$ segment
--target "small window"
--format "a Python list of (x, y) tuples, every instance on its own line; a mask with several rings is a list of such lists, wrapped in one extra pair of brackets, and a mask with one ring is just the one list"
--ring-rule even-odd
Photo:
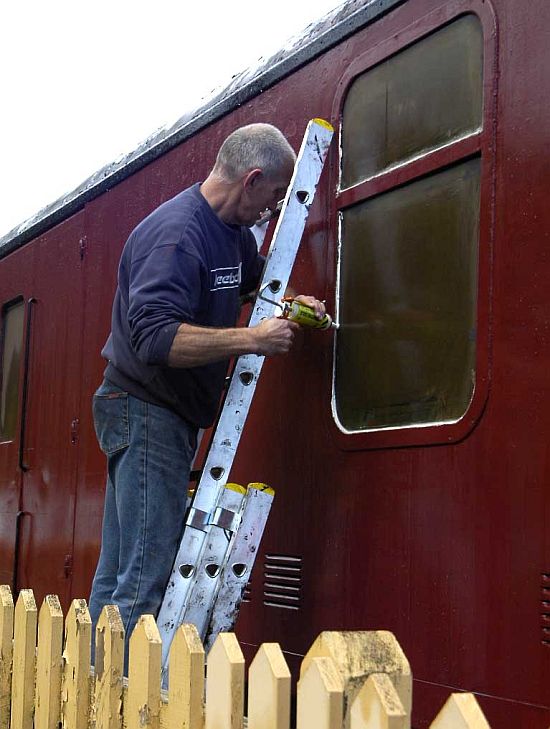
[(0, 375), (1, 388), (0, 407), (0, 440), (5, 441), (14, 439), (16, 431), (19, 405), (19, 380), (23, 341), (24, 309), (24, 301), (19, 301), (5, 306), (2, 313), (2, 355)]
[(482, 110), (482, 32), (480, 23), (476, 16), (469, 14), (384, 61), (356, 78), (348, 92), (343, 111), (341, 188), (347, 188), (415, 155), (448, 143), (481, 127)]
[(347, 431), (456, 421), (464, 414), (472, 398), (475, 376), (475, 351), (480, 165), (479, 157), (354, 206), (343, 212), (342, 236), (345, 241), (340, 263), (340, 302), (335, 375), (335, 402), (338, 421)]

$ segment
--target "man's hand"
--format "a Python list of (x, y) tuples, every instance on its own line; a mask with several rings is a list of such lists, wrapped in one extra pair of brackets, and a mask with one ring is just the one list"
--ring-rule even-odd
[(299, 329), (299, 325), (293, 322), (284, 319), (276, 318), (268, 318), (263, 320), (257, 325), (251, 328), (249, 332), (253, 333), (256, 344), (255, 354), (270, 356), (281, 354), (286, 354), (291, 348), (294, 338), (295, 331)]
[(294, 300), (309, 307), (314, 310), (316, 318), (320, 320), (325, 316), (326, 310), (324, 301), (320, 301), (312, 296), (303, 295), (293, 296)]
[[(168, 365), (172, 367), (186, 368), (195, 367), (249, 353), (268, 356), (288, 353), (293, 343), (295, 332), (300, 328), (297, 323), (284, 319), (274, 317), (265, 319), (253, 327), (227, 328), (222, 329), (197, 326), (183, 323), (178, 328), (168, 356)], [(324, 303), (311, 296), (295, 296), (299, 302), (312, 308), (318, 318), (322, 319), (325, 313)]]

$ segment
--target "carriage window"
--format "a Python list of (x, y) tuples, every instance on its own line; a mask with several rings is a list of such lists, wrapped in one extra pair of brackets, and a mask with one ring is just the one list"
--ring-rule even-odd
[(1, 389), (0, 396), (0, 441), (13, 440), (16, 431), (19, 400), (19, 384), (20, 362), (22, 354), (24, 314), (24, 302), (20, 301), (5, 306), (2, 312), (2, 354), (0, 376)]
[(335, 399), (338, 419), (346, 431), (458, 420), (468, 408), (474, 389), (480, 159), (474, 159), (346, 209), (342, 219), (342, 236), (345, 241), (340, 262), (340, 326), (337, 339), (335, 383)]
[[(476, 381), (476, 341), (482, 153), (480, 138), (483, 93), (482, 34), (479, 19), (471, 14), (460, 17), (360, 74), (350, 86), (342, 107), (341, 176), (338, 198), (340, 245), (338, 268), (338, 321), (334, 360), (333, 413), (340, 428), (347, 433), (458, 422), (464, 415), (473, 399)], [(463, 140), (471, 138), (466, 152)]]
[(478, 18), (470, 13), (365, 72), (354, 81), (348, 92), (343, 110), (341, 187), (346, 188), (356, 184), (399, 162), (405, 161), (427, 150), (434, 149), (481, 127), (482, 101), (482, 31)]

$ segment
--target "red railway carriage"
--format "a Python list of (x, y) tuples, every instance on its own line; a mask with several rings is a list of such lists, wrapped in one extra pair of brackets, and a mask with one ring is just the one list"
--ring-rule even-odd
[(120, 163), (102, 171), (0, 242), (0, 296), (2, 323), (0, 426), (0, 580), (17, 588), (31, 585), (39, 597), (55, 591), (65, 600), (88, 593), (98, 551), (104, 482), (104, 463), (93, 434), (89, 401), (104, 368), (99, 353), (108, 332), (118, 257), (129, 231), (155, 206), (208, 173), (214, 151), (232, 129), (254, 120), (277, 124), (297, 147), (309, 117), (326, 117), (338, 132), (292, 275), (292, 287), (326, 298), (341, 324), (337, 334), (303, 333), (290, 356), (269, 361), (259, 386), (231, 479), (243, 482), (262, 480), (276, 488), (277, 496), (237, 630), (250, 649), (263, 640), (277, 640), (296, 662), (320, 629), (392, 629), (410, 659), (415, 677), (414, 725), (425, 726), (452, 688), (475, 691), (492, 726), (546, 728), (550, 723), (550, 432), (549, 341), (550, 208), (547, 204), (550, 138), (550, 5), (544, 0), (381, 0), (363, 3), (352, 0), (308, 32), (292, 49), (238, 79), (225, 92)]

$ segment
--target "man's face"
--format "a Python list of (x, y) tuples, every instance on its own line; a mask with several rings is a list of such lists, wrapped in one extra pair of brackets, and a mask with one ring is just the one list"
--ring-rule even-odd
[(272, 177), (266, 177), (260, 170), (254, 171), (258, 174), (251, 174), (244, 185), (238, 212), (239, 223), (250, 227), (258, 220), (263, 212), (267, 209), (275, 211), (278, 202), (284, 198), (293, 172), (293, 167), (289, 164), (280, 174)]

